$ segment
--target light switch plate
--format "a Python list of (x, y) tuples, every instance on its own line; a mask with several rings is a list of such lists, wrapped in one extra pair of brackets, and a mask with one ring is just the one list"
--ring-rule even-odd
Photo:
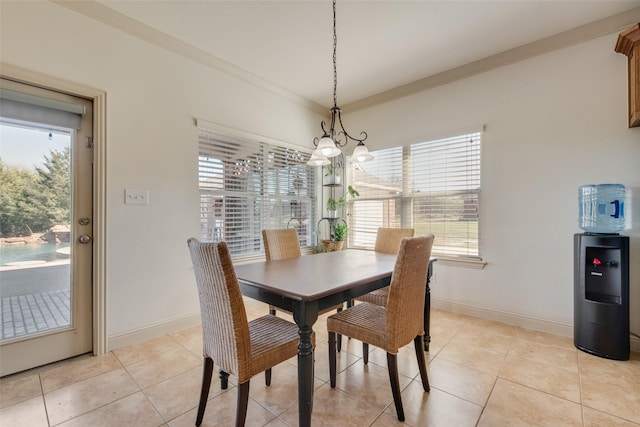
[(149, 205), (149, 190), (133, 190), (125, 189), (125, 204), (130, 204)]

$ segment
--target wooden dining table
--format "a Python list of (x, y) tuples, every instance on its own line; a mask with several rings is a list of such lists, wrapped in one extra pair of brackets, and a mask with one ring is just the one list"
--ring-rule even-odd
[[(314, 324), (317, 320), (319, 312), (372, 291), (389, 285), (396, 258), (394, 255), (365, 250), (347, 250), (321, 253), (284, 260), (260, 262), (236, 265), (235, 269), (243, 295), (293, 313), (293, 318), (299, 329), (298, 364), (298, 382), (299, 426), (304, 427), (310, 426), (313, 403), (314, 375), (314, 351), (311, 339)], [(432, 259), (429, 264), (429, 277), (431, 271)], [(425, 326), (428, 326), (428, 319), (425, 315)], [(428, 345), (426, 332), (424, 346)]]

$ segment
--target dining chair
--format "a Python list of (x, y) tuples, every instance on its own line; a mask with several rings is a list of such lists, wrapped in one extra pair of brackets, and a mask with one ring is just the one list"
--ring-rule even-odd
[[(285, 229), (266, 229), (262, 230), (263, 243), (265, 248), (265, 256), (267, 261), (283, 260), (302, 256), (297, 231), (292, 228), (287, 228)], [(318, 314), (323, 314), (333, 310), (341, 311), (343, 307), (343, 303), (322, 311)], [(270, 314), (275, 315), (276, 311), (275, 307), (269, 305), (269, 310)], [(341, 351), (341, 335), (338, 338), (338, 351)], [(291, 313), (290, 311), (282, 310)]]
[(397, 254), (399, 250), (402, 237), (413, 237), (416, 231), (412, 228), (390, 228), (380, 227), (377, 231), (374, 251), (389, 254)]
[(369, 303), (358, 304), (327, 318), (327, 327), (329, 335), (329, 352), (330, 386), (336, 388), (336, 334), (341, 334), (367, 343), (367, 355), (369, 343), (387, 352), (387, 362), (392, 392), (398, 419), (403, 422), (405, 418), (402, 404), (397, 367), (397, 354), (399, 349), (413, 340), (424, 392), (430, 391), (423, 348), (425, 283), (434, 235), (426, 235), (415, 237), (406, 237), (402, 239), (392, 275), (386, 306), (381, 306)]
[[(299, 339), (297, 326), (293, 323), (275, 316), (266, 315), (248, 322), (242, 295), (226, 242), (212, 243), (205, 243), (191, 237), (187, 242), (193, 264), (199, 296), (203, 334), (203, 351), (204, 363), (200, 398), (195, 425), (199, 426), (202, 422), (206, 406), (215, 362), (224, 373), (237, 375), (238, 387), (236, 417), (236, 426), (244, 426), (247, 412), (250, 378), (265, 370), (265, 382), (268, 387), (271, 382), (271, 368), (297, 355)], [(312, 335), (312, 342), (315, 347), (315, 335)]]
[(301, 256), (301, 250), (296, 229), (292, 228), (288, 228), (284, 229), (278, 229), (262, 230), (262, 234), (265, 251), (266, 260), (281, 260), (299, 257)]
[[(302, 256), (297, 232), (294, 228), (287, 228), (285, 229), (263, 229), (262, 232), (263, 242), (265, 250), (265, 256), (267, 261), (274, 260), (283, 260)], [(275, 307), (269, 305), (269, 313), (275, 315), (276, 311)]]
[[(380, 227), (377, 231), (374, 251), (377, 252), (397, 255), (400, 245), (402, 237), (413, 237), (415, 233), (414, 228), (390, 228)], [(357, 301), (370, 303), (384, 307), (386, 304), (389, 288), (388, 286), (373, 291), (369, 293), (356, 298)], [(368, 361), (367, 345), (363, 342), (363, 357), (366, 364)]]
[[(400, 246), (401, 239), (404, 237), (413, 237), (415, 233), (414, 228), (388, 228), (380, 227), (377, 232), (374, 250), (376, 252), (391, 254), (397, 254)], [(357, 301), (367, 302), (385, 307), (389, 289), (385, 287), (356, 298)]]

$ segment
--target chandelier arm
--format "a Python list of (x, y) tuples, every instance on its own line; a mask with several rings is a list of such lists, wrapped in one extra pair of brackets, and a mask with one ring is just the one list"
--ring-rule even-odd
[[(327, 123), (324, 121), (322, 121), (321, 124), (321, 128), (323, 131), (323, 137), (326, 136), (331, 136), (332, 131), (333, 127), (333, 123), (332, 122), (331, 126), (328, 130), (325, 128)], [(331, 121), (333, 122), (333, 120)]]
[(345, 136), (345, 142), (342, 146), (346, 145), (349, 139), (355, 141), (359, 142), (363, 142), (367, 139), (368, 135), (365, 131), (360, 132), (361, 139), (356, 138), (348, 134), (348, 132), (346, 131), (342, 122), (341, 116), (341, 112), (342, 111), (338, 110), (338, 119), (340, 126), (342, 130), (343, 131), (339, 132)]

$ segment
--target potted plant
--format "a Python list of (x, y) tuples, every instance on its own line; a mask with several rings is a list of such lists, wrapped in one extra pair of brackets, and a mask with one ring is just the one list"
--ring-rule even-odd
[(331, 239), (322, 241), (323, 245), (322, 252), (332, 251), (338, 251), (342, 249), (346, 237), (347, 229), (347, 225), (344, 223), (337, 223), (331, 227)]
[(331, 164), (330, 164), (326, 166), (327, 172), (325, 175), (326, 181), (325, 180), (326, 185), (339, 185), (341, 180), (341, 179), (340, 175), (336, 172), (336, 168)]
[[(328, 218), (337, 218), (337, 209), (346, 206), (347, 199), (343, 196), (336, 200), (336, 199), (332, 197), (328, 197), (326, 206), (328, 215)], [(349, 184), (347, 191), (349, 196), (353, 198), (359, 196), (359, 192)]]
[(339, 207), (343, 207), (346, 203), (346, 199), (344, 197), (340, 197), (337, 201), (334, 197), (329, 197), (327, 200), (326, 208), (327, 208), (328, 217), (331, 218), (337, 218), (337, 210)]
[(347, 230), (347, 225), (343, 223), (339, 223), (334, 226), (333, 233), (334, 240), (337, 242), (342, 242), (346, 238)]

